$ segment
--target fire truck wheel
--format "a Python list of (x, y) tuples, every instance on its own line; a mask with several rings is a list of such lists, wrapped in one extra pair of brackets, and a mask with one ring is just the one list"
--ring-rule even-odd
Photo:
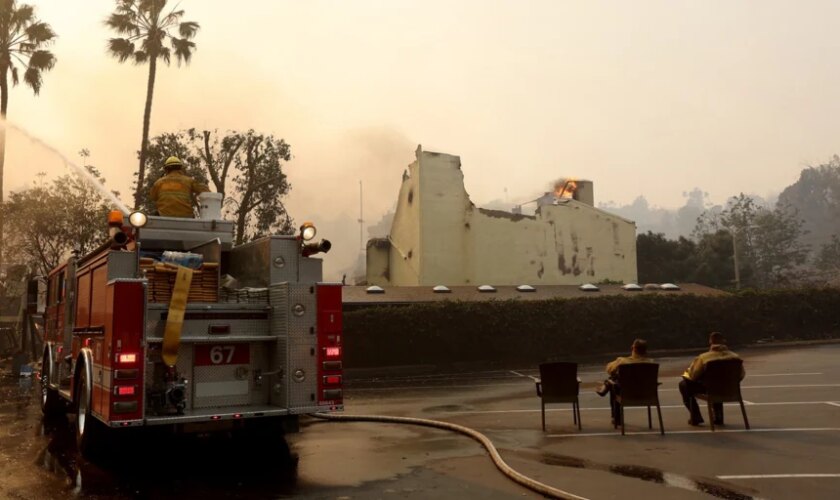
[(43, 359), (40, 379), (41, 391), (41, 396), (40, 400), (42, 412), (46, 416), (57, 416), (64, 413), (64, 406), (62, 401), (56, 390), (49, 387), (49, 381), (51, 377), (51, 366), (49, 362), (49, 357), (45, 355)]
[(103, 444), (103, 434), (107, 430), (102, 423), (91, 414), (92, 398), (92, 385), (88, 379), (87, 370), (82, 365), (76, 393), (78, 397), (76, 405), (76, 441), (78, 450), (81, 455), (89, 458), (96, 455)]

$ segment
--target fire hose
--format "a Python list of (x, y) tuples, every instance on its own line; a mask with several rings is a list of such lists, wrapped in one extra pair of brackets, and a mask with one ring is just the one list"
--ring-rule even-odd
[(520, 473), (509, 466), (502, 458), (490, 439), (482, 433), (470, 428), (448, 422), (419, 418), (370, 415), (345, 415), (318, 413), (313, 413), (313, 417), (333, 421), (391, 423), (416, 425), (452, 431), (465, 435), (477, 441), (485, 448), (494, 464), (503, 474), (515, 482), (533, 491), (551, 498), (555, 498), (567, 500), (588, 500), (585, 498), (542, 483)]

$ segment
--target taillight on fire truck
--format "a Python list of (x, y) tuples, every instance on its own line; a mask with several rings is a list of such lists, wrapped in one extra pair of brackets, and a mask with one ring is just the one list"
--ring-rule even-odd
[(107, 414), (110, 425), (125, 425), (126, 421), (139, 421), (143, 415), (142, 401), (143, 383), (143, 354), (141, 342), (143, 327), (146, 289), (144, 284), (134, 281), (116, 281), (112, 286), (114, 310), (119, 310), (121, 314), (113, 316), (112, 337), (114, 351), (111, 364), (111, 385), (109, 402), (102, 404), (103, 412)]
[(118, 355), (117, 359), (117, 363), (126, 365), (135, 363), (137, 360), (137, 354), (133, 353), (122, 353)]
[(115, 387), (115, 395), (122, 396), (132, 396), (136, 394), (136, 388), (133, 384), (129, 386), (119, 386)]
[(341, 345), (342, 327), (342, 285), (320, 284), (317, 288), (317, 298), (318, 320), (317, 331), (319, 351), (318, 370), (318, 404), (324, 406), (328, 405), (332, 408), (340, 408), (343, 403), (343, 389), (342, 358), (343, 350)]

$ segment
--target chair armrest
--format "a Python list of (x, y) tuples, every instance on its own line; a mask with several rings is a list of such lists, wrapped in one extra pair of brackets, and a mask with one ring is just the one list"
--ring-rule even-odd
[(538, 396), (541, 397), (542, 395), (541, 385), (541, 381), (538, 379), (536, 380), (535, 381), (536, 391)]

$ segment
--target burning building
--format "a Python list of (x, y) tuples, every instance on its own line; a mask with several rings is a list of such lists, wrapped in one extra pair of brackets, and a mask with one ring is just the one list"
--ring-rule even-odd
[(602, 281), (635, 282), (637, 278), (636, 260), (635, 223), (594, 207), (594, 183), (584, 180), (562, 179), (555, 184), (554, 190), (535, 200), (537, 207), (535, 215), (478, 208), (470, 200), (464, 186), (460, 157), (425, 151), (418, 147), (415, 160), (403, 176), (397, 207), (389, 236), (368, 241), (366, 278), (369, 285), (498, 285), (541, 284), (560, 285)]

